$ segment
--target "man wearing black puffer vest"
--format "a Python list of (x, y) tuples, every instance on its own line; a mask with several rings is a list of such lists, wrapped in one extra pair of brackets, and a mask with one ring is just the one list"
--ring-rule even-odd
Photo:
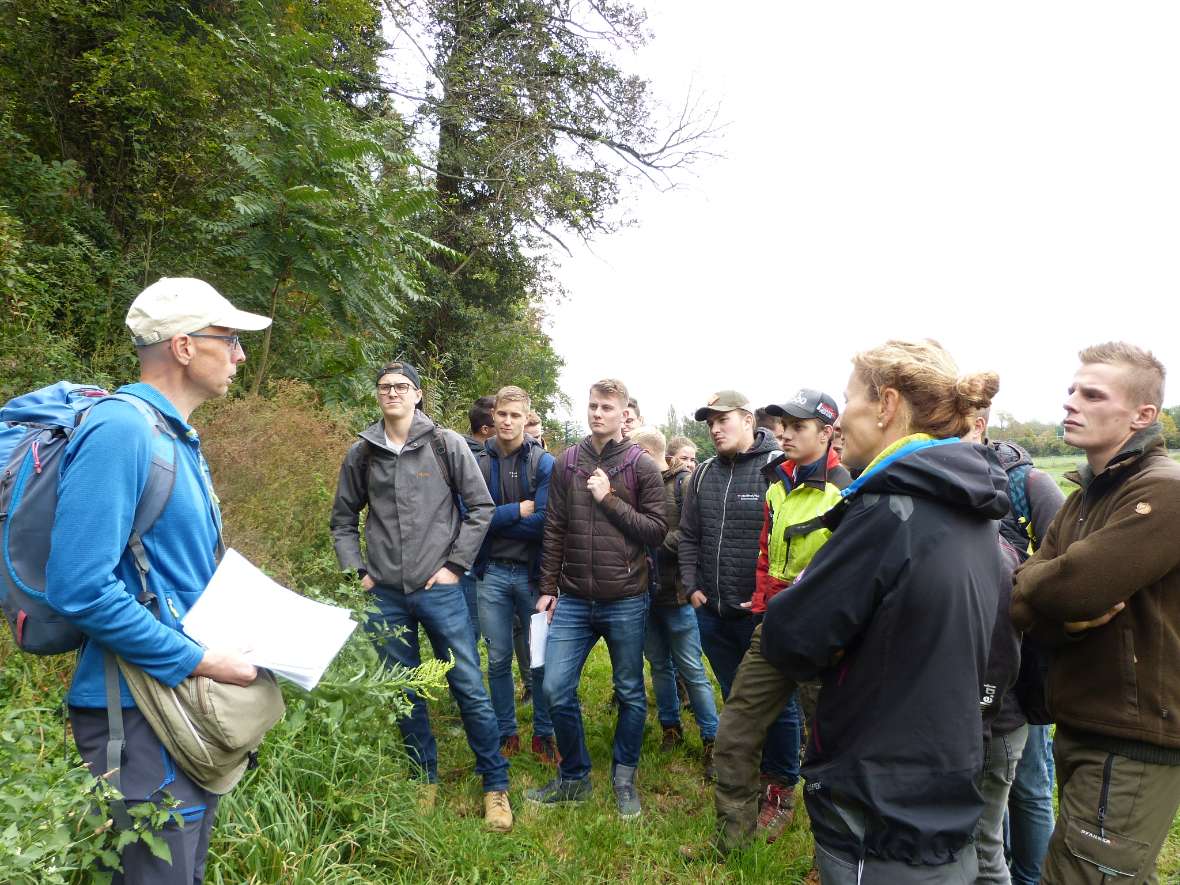
[[(770, 430), (755, 428), (748, 398), (734, 390), (716, 392), (695, 414), (696, 420), (708, 422), (717, 455), (699, 465), (685, 490), (680, 528), (679, 566), (684, 587), (697, 614), (701, 644), (719, 682), (724, 696), (728, 697), (741, 660), (749, 647), (756, 621), (748, 606), (755, 588), (755, 574), (768, 480), (762, 468), (782, 454)], [(794, 788), (799, 776), (800, 719), (796, 702), (792, 699), (768, 731), (761, 762), (762, 784), (758, 826), (769, 835), (777, 835), (789, 822), (794, 810)]]

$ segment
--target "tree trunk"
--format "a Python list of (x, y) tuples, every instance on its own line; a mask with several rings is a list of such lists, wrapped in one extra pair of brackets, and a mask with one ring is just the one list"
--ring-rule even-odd
[(286, 275), (285, 271), (277, 280), (272, 290), (271, 304), (269, 314), (272, 323), (266, 328), (259, 358), (258, 368), (254, 376), (251, 391), (251, 395), (258, 395), (267, 369), (271, 339), (277, 308), (279, 290)]

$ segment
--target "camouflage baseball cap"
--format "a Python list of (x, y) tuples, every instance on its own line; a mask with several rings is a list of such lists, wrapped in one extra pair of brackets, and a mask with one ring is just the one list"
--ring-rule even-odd
[(705, 421), (710, 413), (722, 413), (740, 409), (749, 410), (749, 399), (738, 391), (732, 390), (723, 390), (714, 393), (710, 396), (705, 405), (697, 409), (694, 415), (696, 421)]

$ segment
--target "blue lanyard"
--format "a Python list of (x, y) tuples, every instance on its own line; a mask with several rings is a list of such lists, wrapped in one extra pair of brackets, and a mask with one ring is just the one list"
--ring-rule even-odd
[(919, 450), (931, 447), (961, 442), (959, 437), (952, 437), (943, 439), (914, 441), (903, 446), (867, 470), (851, 484), (841, 491), (841, 498), (847, 498), (857, 493), (869, 477), (893, 463)]

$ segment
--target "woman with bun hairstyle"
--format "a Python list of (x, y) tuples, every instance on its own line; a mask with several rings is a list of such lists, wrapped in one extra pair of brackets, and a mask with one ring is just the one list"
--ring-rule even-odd
[(989, 405), (999, 386), (993, 373), (960, 377), (951, 357), (936, 341), (892, 341), (854, 356), (842, 417), (845, 465), (864, 472), (842, 492), (842, 500), (821, 519), (834, 532), (796, 582), (771, 600), (763, 625), (763, 655), (799, 683), (819, 677), (822, 683), (804, 766), (805, 796), (824, 885), (909, 885), (913, 883), (974, 883), (977, 870), (976, 851), (970, 841), (984, 803), (975, 783), (982, 766), (981, 693), (1003, 574), (995, 521), (1008, 512), (1007, 477), (992, 452), (984, 446), (958, 442), (975, 411)]

